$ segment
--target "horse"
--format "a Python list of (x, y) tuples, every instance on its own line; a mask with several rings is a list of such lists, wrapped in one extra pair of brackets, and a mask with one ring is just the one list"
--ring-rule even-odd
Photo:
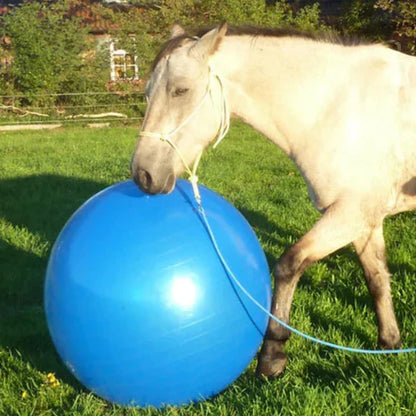
[[(241, 119), (281, 148), (296, 164), (307, 185), (311, 201), (322, 215), (308, 232), (281, 256), (273, 271), (276, 290), (273, 295), (271, 313), (288, 324), (294, 291), (301, 276), (308, 266), (352, 242), (364, 270), (365, 279), (373, 300), (378, 326), (378, 348), (398, 349), (401, 345), (401, 337), (394, 310), (383, 230), (384, 217), (416, 208), (416, 58), (391, 49), (381, 44), (351, 43), (285, 30), (231, 28), (224, 23), (191, 37), (179, 24), (173, 27), (170, 38), (155, 59), (146, 91), (148, 105), (131, 163), (131, 175), (141, 189), (149, 194), (170, 193), (175, 185), (175, 178), (183, 172), (186, 165), (191, 165), (227, 124), (228, 115)], [(258, 358), (256, 374), (270, 378), (280, 375), (286, 367), (287, 356), (283, 348), (291, 332), (271, 319)]]

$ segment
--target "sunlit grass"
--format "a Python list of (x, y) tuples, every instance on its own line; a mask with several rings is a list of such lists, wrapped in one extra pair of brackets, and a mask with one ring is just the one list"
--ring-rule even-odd
[[(70, 375), (57, 356), (48, 335), (43, 308), (43, 281), (49, 252), (60, 230), (73, 211), (90, 196), (105, 187), (129, 177), (129, 163), (138, 128), (115, 127), (103, 130), (72, 128), (55, 131), (1, 133), (0, 138), (0, 415), (227, 415), (416, 415), (416, 360), (414, 355), (372, 357), (332, 351), (294, 336), (288, 345), (290, 360), (287, 370), (281, 378), (270, 382), (257, 380), (254, 375), (255, 361), (235, 383), (215, 398), (196, 405), (159, 411), (151, 409), (126, 409), (106, 402), (88, 392)], [(228, 199), (246, 216), (258, 235), (271, 267), (285, 250), (309, 229), (319, 216), (309, 202), (305, 185), (294, 164), (273, 145), (241, 123), (236, 123), (218, 149), (206, 151), (199, 172), (200, 181)], [(292, 322), (299, 329), (324, 339), (350, 346), (373, 348), (377, 339), (376, 322), (361, 270), (352, 249), (348, 247), (312, 267), (306, 272), (295, 295)], [(416, 271), (415, 213), (407, 213), (386, 220), (386, 237), (389, 263), (393, 274), (393, 295), (405, 346), (416, 346), (416, 323), (414, 319)], [(59, 384), (47, 382), (49, 373), (54, 374)]]

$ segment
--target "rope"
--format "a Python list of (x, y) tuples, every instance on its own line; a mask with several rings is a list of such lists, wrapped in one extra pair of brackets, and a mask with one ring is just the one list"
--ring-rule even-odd
[(384, 354), (395, 354), (416, 352), (416, 348), (409, 348), (398, 350), (373, 350), (349, 347), (325, 341), (309, 335), (300, 331), (281, 320), (272, 314), (259, 302), (251, 295), (234, 274), (230, 268), (219, 247), (214, 234), (210, 225), (204, 209), (202, 203), (198, 203), (198, 211), (208, 232), (210, 238), (216, 252), (224, 268), (229, 276), (245, 295), (252, 302), (270, 318), (292, 332), (308, 340), (324, 346), (339, 350), (356, 353), (377, 355)]
[(138, 136), (145, 136), (150, 137), (157, 138), (167, 143), (174, 149), (181, 160), (189, 177), (189, 179), (192, 185), (194, 195), (197, 202), (199, 204), (201, 200), (198, 185), (197, 187), (198, 179), (196, 173), (200, 160), (202, 156), (202, 150), (198, 155), (196, 160), (192, 168), (188, 165), (184, 157), (174, 142), (169, 138), (172, 133), (165, 135), (151, 132), (141, 131)]
[[(189, 122), (201, 107), (208, 95), (212, 96), (212, 77), (211, 77), (205, 94), (200, 102), (191, 114), (176, 128), (168, 134), (164, 134), (145, 131), (140, 131), (139, 136), (144, 136), (157, 138), (168, 143), (176, 152), (180, 158), (183, 164), (191, 182), (195, 199), (198, 206), (198, 212), (204, 224), (217, 255), (228, 275), (249, 300), (253, 303), (270, 318), (293, 333), (317, 344), (334, 349), (355, 353), (377, 355), (408, 353), (416, 352), (416, 348), (409, 348), (397, 350), (390, 349), (382, 350), (374, 350), (349, 347), (322, 340), (300, 331), (276, 317), (251, 295), (251, 294), (241, 283), (230, 268), (220, 249), (202, 204), (201, 198), (198, 185), (198, 179), (196, 172), (202, 154), (201, 150), (192, 169), (188, 165), (179, 149), (170, 138), (175, 134)], [(220, 123), (214, 148), (219, 144), (228, 132), (230, 124), (230, 114), (225, 92), (225, 86), (220, 76), (216, 74), (210, 73), (219, 81), (221, 95)]]

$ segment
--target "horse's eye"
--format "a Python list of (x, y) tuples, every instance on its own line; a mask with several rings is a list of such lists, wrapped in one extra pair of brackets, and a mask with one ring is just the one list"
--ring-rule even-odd
[(187, 88), (178, 88), (174, 90), (174, 94), (173, 94), (175, 97), (182, 96), (188, 92), (190, 90)]

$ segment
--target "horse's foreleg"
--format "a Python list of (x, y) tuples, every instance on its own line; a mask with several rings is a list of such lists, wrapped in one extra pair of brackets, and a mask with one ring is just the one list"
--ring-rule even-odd
[[(364, 233), (365, 223), (360, 213), (343, 204), (337, 204), (330, 207), (312, 229), (284, 254), (280, 259), (275, 268), (275, 291), (272, 304), (272, 312), (276, 317), (284, 322), (288, 323), (293, 296), (299, 279), (306, 268), (313, 263), (348, 244), (355, 240)], [(268, 377), (275, 377), (282, 373), (286, 365), (287, 357), (283, 350), (285, 343), (289, 337), (290, 332), (271, 318), (264, 342), (258, 358), (257, 374)]]
[(387, 266), (385, 248), (385, 244), (382, 226), (379, 226), (353, 243), (359, 257), (364, 270), (368, 287), (373, 299), (378, 322), (379, 334), (379, 347), (384, 348), (395, 348), (401, 346), (401, 338), (394, 311), (390, 285), (390, 274)]

